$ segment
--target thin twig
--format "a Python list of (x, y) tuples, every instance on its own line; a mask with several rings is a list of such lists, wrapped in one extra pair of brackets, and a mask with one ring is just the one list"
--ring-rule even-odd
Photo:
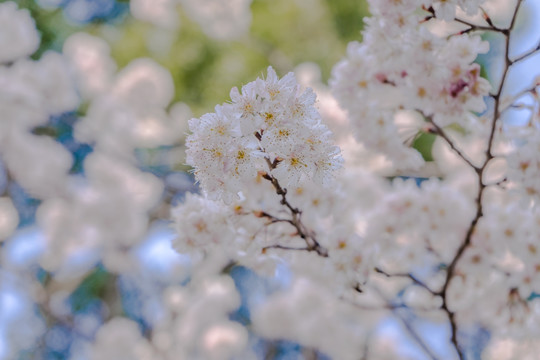
[(469, 29), (463, 31), (462, 33), (473, 31), (492, 31), (504, 33), (508, 32), (508, 30), (507, 29), (499, 28), (493, 25), (491, 26), (484, 26), (475, 24), (462, 19), (456, 18), (455, 17), (454, 21), (466, 25), (470, 27)]
[[(319, 256), (328, 257), (328, 250), (317, 241), (312, 231), (308, 230), (302, 222), (300, 217), (301, 211), (297, 208), (292, 206), (286, 198), (287, 190), (281, 186), (277, 178), (265, 172), (262, 177), (272, 183), (276, 191), (276, 194), (281, 196), (281, 204), (287, 207), (291, 212), (291, 218), (288, 222), (296, 229), (298, 235), (305, 241), (307, 246), (306, 251), (315, 251)], [(271, 162), (267, 159), (269, 163)]]
[(533, 49), (525, 53), (510, 61), (510, 62), (512, 65), (529, 57), (537, 53), (540, 49), (540, 39), (538, 43)]
[(471, 160), (460, 150), (448, 136), (444, 130), (435, 123), (431, 117), (426, 117), (434, 129), (436, 134), (446, 141), (453, 151), (462, 159), (472, 168), (474, 169), (476, 173), (479, 173), (480, 169), (480, 168), (473, 164)]
[(510, 108), (518, 107), (519, 108), (527, 108), (531, 110), (535, 109), (534, 108), (525, 104), (522, 105), (524, 106), (517, 106), (522, 104), (516, 104), (516, 101), (520, 99), (522, 97), (528, 94), (532, 94), (534, 98), (536, 94), (536, 88), (540, 85), (535, 82), (532, 86), (521, 91), (512, 97), (512, 99), (507, 106), (500, 108), (500, 112), (501, 114)]
[(427, 345), (412, 326), (399, 312), (397, 307), (395, 307), (393, 303), (388, 299), (386, 299), (380, 289), (374, 286), (373, 288), (384, 301), (388, 306), (388, 308), (397, 319), (400, 320), (403, 325), (411, 337), (420, 347), (430, 359), (435, 360), (439, 359), (436, 356)]
[(438, 358), (436, 356), (427, 346), (422, 340), (416, 331), (412, 326), (397, 310), (393, 310), (392, 312), (396, 318), (400, 320), (403, 325), (407, 330), (409, 334), (429, 357), (433, 360), (437, 360)]
[(433, 295), (438, 296), (440, 296), (440, 293), (435, 291), (430, 288), (423, 282), (410, 273), (389, 273), (385, 271), (380, 268), (376, 267), (374, 270), (378, 273), (383, 275), (389, 278), (394, 277), (408, 278), (408, 279), (412, 280), (414, 284), (419, 286), (423, 288)]
[(303, 247), (299, 248), (286, 246), (278, 244), (273, 244), (275, 245), (270, 245), (263, 248), (262, 251), (265, 254), (268, 249), (280, 249), (298, 251), (314, 251), (314, 249), (310, 249), (309, 247)]
[[(278, 179), (274, 177), (271, 173), (261, 171), (260, 176), (271, 183), (275, 190), (277, 195), (281, 197), (280, 203), (290, 211), (291, 219), (280, 219), (276, 218), (271, 215), (264, 212), (259, 213), (261, 216), (265, 216), (271, 218), (271, 223), (278, 222), (287, 222), (293, 226), (296, 230), (298, 235), (306, 242), (307, 248), (300, 248), (303, 250), (316, 252), (320, 257), (328, 257), (328, 250), (319, 243), (316, 239), (314, 232), (307, 229), (301, 220), (302, 211), (290, 203), (287, 198), (287, 189), (281, 186)], [(265, 160), (268, 166), (270, 172), (278, 166), (282, 159), (277, 158), (272, 161), (269, 157), (265, 157)], [(254, 134), (258, 141), (261, 141), (262, 137), (258, 131)], [(286, 249), (288, 248), (280, 245), (271, 247)], [(289, 248), (292, 250), (299, 250), (296, 248)], [(262, 249), (264, 251), (269, 247)]]

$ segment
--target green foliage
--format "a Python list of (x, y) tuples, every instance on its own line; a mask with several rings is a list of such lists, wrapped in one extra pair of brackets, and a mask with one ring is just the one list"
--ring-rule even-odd
[(333, 16), (333, 23), (341, 39), (347, 41), (360, 40), (361, 36), (360, 32), (363, 27), (363, 18), (368, 16), (368, 6), (365, 1), (351, 0), (342, 0), (338, 1), (332, 0), (326, 0), (328, 8)]
[(413, 142), (412, 147), (418, 151), (419, 151), (425, 161), (433, 161), (432, 151), (433, 145), (437, 137), (435, 134), (427, 133), (422, 132), (417, 135)]
[(111, 286), (115, 286), (115, 282), (112, 275), (106, 271), (101, 267), (97, 267), (84, 279), (75, 291), (71, 294), (70, 299), (71, 305), (74, 313), (83, 310), (97, 299), (101, 299), (105, 298)]
[[(136, 21), (125, 21), (120, 29), (108, 39), (112, 45), (112, 53), (120, 68), (126, 65), (132, 59), (145, 56), (155, 59), (171, 71), (175, 83), (176, 91), (175, 101), (187, 102), (197, 116), (212, 110), (214, 105), (228, 100), (230, 88), (242, 85), (263, 74), (268, 65), (274, 66), (280, 74), (284, 74), (303, 62), (309, 61), (317, 63), (321, 68), (323, 79), (328, 80), (332, 66), (344, 55), (347, 39), (336, 32), (334, 24), (341, 21), (341, 13), (328, 11), (328, 5), (325, 1), (287, 0), (255, 0), (251, 8), (253, 17), (250, 32), (238, 40), (230, 41), (218, 41), (210, 38), (203, 33), (199, 25), (190, 20), (180, 8), (179, 12), (181, 26), (177, 32), (173, 34), (170, 49), (165, 53), (161, 54), (150, 51), (149, 42), (156, 30), (152, 26)], [(358, 2), (358, 10), (354, 21), (342, 25), (352, 37), (360, 38), (358, 30), (362, 24), (361, 17), (366, 14), (364, 2)], [(341, 6), (335, 5), (350, 0), (340, 0), (332, 3), (332, 8), (345, 9), (347, 5)], [(356, 27), (348, 28), (354, 22)]]

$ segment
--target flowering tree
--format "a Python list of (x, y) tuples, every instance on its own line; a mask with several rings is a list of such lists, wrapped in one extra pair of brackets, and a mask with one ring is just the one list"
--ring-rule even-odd
[[(342, 359), (426, 358), (431, 359), (526, 359), (537, 354), (540, 287), (540, 182), (539, 77), (533, 71), (521, 76), (513, 70), (537, 60), (540, 44), (516, 53), (519, 17), (526, 11), (527, 1), (517, 0), (498, 4), (493, 0), (372, 0), (362, 42), (350, 42), (345, 58), (333, 67), (329, 91), (307, 65), (280, 78), (271, 66), (264, 76), (230, 91), (230, 100), (199, 118), (191, 118), (185, 104), (170, 105), (175, 90), (169, 71), (148, 58), (136, 59), (118, 72), (103, 39), (80, 32), (66, 39), (62, 53), (46, 52), (36, 62), (27, 58), (39, 48), (39, 37), (29, 13), (12, 2), (0, 3), (0, 32), (6, 34), (0, 55), (0, 154), (6, 178), (38, 202), (36, 218), (43, 245), (31, 264), (11, 262), (4, 256), (0, 276), (0, 290), (19, 288), (34, 299), (19, 304), (30, 311), (37, 302), (40, 312), (27, 311), (24, 320), (31, 328), (4, 332), (12, 347), (0, 355), (11, 359), (37, 341), (66, 336), (52, 332), (50, 324), (59, 322), (85, 339), (71, 345), (70, 358), (183, 359), (233, 359), (278, 358), (270, 346), (274, 340), (288, 340), (305, 347), (304, 357)], [(112, 296), (101, 322), (71, 315), (67, 305), (80, 284), (66, 285), (99, 263), (114, 280), (148, 295), (123, 316)], [(163, 278), (149, 278), (136, 255), (150, 226), (170, 217), (166, 212), (173, 193), (190, 190), (171, 212), (176, 261)], [(239, 1), (230, 7), (232, 22), (218, 16), (219, 3), (180, 1), (189, 15), (204, 27), (209, 37), (235, 38), (249, 27), (249, 1)], [(186, 157), (201, 191), (177, 177), (172, 182), (141, 170), (139, 149), (172, 147), (182, 144), (187, 122)], [(179, 26), (170, 12), (177, 4), (173, 1), (150, 2), (139, 0), (131, 3), (133, 16), (169, 30)], [(5, 254), (9, 253), (11, 238), (23, 215), (14, 205), (15, 192), (4, 187), (0, 205), (0, 236)], [(71, 148), (45, 135), (51, 117), (76, 111)], [(388, 317), (396, 320), (415, 352), (408, 354), (386, 342), (379, 325)], [(268, 285), (254, 297), (241, 291), (240, 270)], [(92, 145), (76, 169), (72, 153), (83, 144)], [(40, 268), (40, 281), (24, 270), (31, 265)], [(485, 52), (495, 61), (482, 67), (477, 61)], [(238, 319), (238, 307), (247, 309), (248, 315)]]

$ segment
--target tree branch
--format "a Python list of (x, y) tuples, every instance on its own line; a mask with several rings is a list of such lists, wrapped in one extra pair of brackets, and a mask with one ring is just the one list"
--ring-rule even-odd
[[(281, 186), (277, 178), (276, 178), (270, 173), (261, 171), (260, 174), (263, 178), (271, 183), (274, 188), (277, 195), (281, 197), (280, 203), (290, 211), (291, 219), (278, 219), (267, 213), (261, 212), (262, 216), (269, 217), (273, 222), (288, 222), (296, 229), (297, 233), (306, 243), (307, 247), (305, 248), (289, 248), (285, 246), (277, 245), (263, 248), (263, 252), (268, 248), (277, 248), (295, 250), (315, 251), (320, 257), (328, 257), (328, 250), (317, 241), (314, 233), (307, 228), (301, 221), (301, 210), (293, 206), (287, 199), (287, 189)], [(270, 172), (278, 166), (282, 159), (277, 158), (272, 161), (266, 155), (265, 160), (268, 166)], [(254, 133), (254, 135), (260, 143), (262, 138), (261, 132)], [(261, 151), (265, 151), (261, 147)]]
[(410, 273), (398, 273), (392, 274), (385, 271), (378, 267), (377, 266), (374, 270), (378, 273), (383, 275), (389, 278), (394, 277), (408, 278), (408, 279), (412, 280), (414, 284), (419, 286), (423, 288), (433, 295), (438, 296), (440, 296), (440, 293), (435, 291), (430, 288), (423, 282)]
[(464, 354), (459, 344), (457, 337), (458, 327), (455, 317), (455, 313), (448, 308), (448, 299), (447, 292), (450, 282), (454, 275), (457, 264), (470, 244), (475, 229), (478, 222), (483, 215), (482, 201), (485, 189), (488, 185), (483, 182), (483, 175), (489, 162), (493, 157), (493, 146), (495, 133), (501, 112), (501, 95), (507, 76), (509, 68), (512, 64), (509, 57), (509, 51), (510, 33), (515, 25), (516, 18), (523, 0), (518, 0), (508, 29), (503, 29), (493, 28), (492, 30), (499, 31), (505, 35), (505, 64), (502, 75), (496, 94), (493, 95), (495, 102), (491, 127), (486, 150), (486, 158), (482, 166), (477, 170), (478, 182), (478, 192), (476, 198), (476, 214), (469, 227), (464, 240), (458, 249), (454, 257), (447, 268), (446, 278), (443, 286), (440, 292), (443, 302), (442, 309), (447, 313), (451, 328), (451, 341), (456, 349), (460, 359), (464, 360)]
[(510, 62), (512, 65), (529, 57), (537, 53), (540, 49), (540, 40), (539, 40), (537, 45), (534, 48), (527, 52), (510, 61)]

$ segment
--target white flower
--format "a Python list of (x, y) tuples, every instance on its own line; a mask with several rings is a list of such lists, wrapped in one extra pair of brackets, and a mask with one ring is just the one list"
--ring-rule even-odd
[(156, 357), (155, 351), (147, 339), (142, 335), (137, 323), (127, 318), (115, 317), (110, 320), (98, 330), (95, 341), (90, 348), (90, 360), (107, 359), (124, 359), (143, 360)]
[(284, 293), (278, 293), (272, 296), (266, 303), (255, 309), (253, 316), (255, 331), (271, 339), (280, 339), (284, 337), (295, 341), (305, 346), (312, 347), (326, 354), (335, 359), (355, 359), (360, 351), (361, 345), (360, 334), (353, 323), (344, 319), (350, 319), (350, 309), (342, 303), (336, 301), (335, 297), (330, 294), (327, 289), (307, 279), (300, 278), (293, 283), (291, 291)]
[[(433, 268), (437, 261), (451, 261), (450, 257), (457, 250), (469, 227), (474, 215), (474, 205), (465, 195), (435, 179), (425, 181), (419, 188), (413, 180), (405, 181), (394, 181), (394, 190), (384, 197), (378, 207), (369, 217), (366, 239), (368, 242), (377, 244), (380, 248), (379, 260), (384, 264), (389, 263), (394, 267), (404, 270), (421, 262), (428, 265), (428, 261), (434, 261)], [(429, 252), (434, 252), (440, 258), (434, 259), (429, 257)]]
[(35, 26), (35, 23), (27, 9), (18, 10), (16, 3), (10, 1), (0, 4), (0, 49), (3, 49), (0, 53), (0, 63), (11, 62), (30, 55), (38, 49), (40, 41), (39, 35)]
[[(348, 113), (356, 139), (368, 148), (381, 152), (391, 161), (397, 170), (415, 170), (424, 164), (418, 152), (411, 148), (412, 141), (401, 139), (402, 126), (399, 122), (401, 112), (416, 113), (423, 123), (425, 118), (430, 118), (442, 127), (455, 123), (468, 130), (475, 127), (470, 122), (470, 112), (483, 112), (486, 107), (484, 100), (490, 89), (489, 83), (480, 77), (479, 65), (472, 63), (478, 54), (488, 50), (488, 44), (478, 37), (467, 34), (452, 37), (448, 40), (436, 37), (423, 22), (419, 22), (413, 8), (429, 4), (420, 1), (415, 4), (401, 0), (388, 5), (388, 1), (372, 1), (372, 5), (376, 10), (372, 18), (368, 20), (363, 43), (351, 42), (347, 50), (347, 57), (334, 67), (330, 84), (338, 102)], [(425, 129), (420, 125), (407, 139), (412, 140)], [(451, 11), (457, 4), (449, 0), (444, 6), (445, 11)], [(394, 22), (403, 20), (402, 24), (392, 26), (392, 18)]]
[(332, 144), (331, 133), (321, 121), (319, 114), (314, 108), (315, 96), (310, 89), (302, 91), (291, 72), (280, 80), (273, 69), (269, 66), (267, 79), (259, 79), (242, 87), (242, 94), (236, 89), (231, 90), (232, 104), (217, 105), (215, 113), (205, 115), (198, 119), (193, 119), (189, 121), (190, 130), (194, 133), (187, 138), (187, 163), (193, 166), (196, 177), (206, 194), (214, 199), (220, 198), (228, 202), (234, 199), (241, 190), (256, 177), (259, 171), (266, 171), (276, 177), (283, 186), (297, 185), (303, 177), (327, 181), (331, 175), (343, 163), (338, 148)]
[(89, 99), (104, 91), (110, 86), (114, 74), (116, 70), (116, 64), (110, 56), (110, 48), (106, 41), (100, 38), (81, 32), (72, 35), (64, 41), (63, 52), (74, 72), (75, 77), (78, 83), (79, 90), (84, 98)]
[(509, 186), (520, 194), (526, 202), (532, 201), (536, 207), (540, 201), (540, 181), (538, 180), (540, 176), (540, 137), (537, 128), (535, 132), (524, 139), (526, 142), (520, 146), (518, 140), (515, 141), (514, 149), (508, 154), (506, 158), (508, 166), (508, 170), (507, 177), (510, 182)]
[(235, 238), (236, 233), (232, 225), (229, 214), (226, 207), (220, 202), (216, 202), (197, 195), (188, 193), (183, 203), (172, 210), (172, 215), (174, 222), (174, 227), (178, 236), (173, 242), (173, 246), (179, 253), (193, 253), (218, 249), (229, 252), (233, 255)]

